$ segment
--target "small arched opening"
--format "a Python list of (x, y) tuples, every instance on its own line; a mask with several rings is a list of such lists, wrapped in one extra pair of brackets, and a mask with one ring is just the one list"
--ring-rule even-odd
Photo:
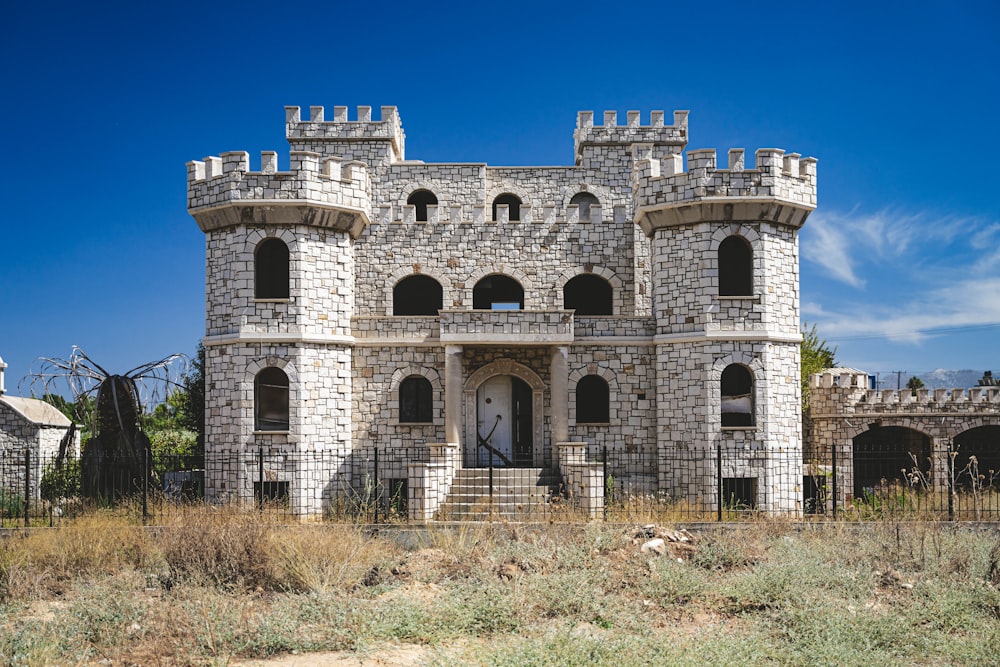
[(603, 424), (610, 423), (610, 390), (607, 381), (599, 375), (587, 375), (580, 379), (576, 387), (576, 423), (580, 424), (584, 423)]
[(431, 423), (433, 419), (433, 390), (430, 381), (425, 377), (418, 375), (413, 375), (404, 379), (399, 385), (399, 422), (404, 423)]
[(267, 367), (256, 373), (254, 385), (255, 431), (289, 431), (289, 378), (282, 369), (275, 367)]
[(504, 193), (499, 195), (494, 199), (492, 207), (492, 220), (497, 221), (497, 209), (498, 205), (508, 205), (509, 221), (520, 221), (520, 207), (522, 203), (520, 198), (511, 193)]
[(500, 274), (491, 274), (478, 281), (473, 290), (473, 308), (481, 310), (519, 310), (524, 308), (524, 291), (520, 283), (511, 277)]
[(570, 205), (578, 205), (579, 219), (589, 221), (591, 218), (591, 210), (593, 206), (598, 206), (599, 202), (598, 198), (590, 192), (579, 192), (570, 199)]
[(418, 274), (405, 277), (396, 284), (393, 289), (393, 316), (436, 316), (442, 307), (443, 299), (443, 290), (439, 282), (432, 277)]
[(263, 240), (255, 248), (254, 263), (254, 291), (256, 299), (288, 299), (290, 294), (289, 284), (290, 280), (290, 261), (289, 250), (286, 244), (280, 239), (271, 237)]
[(746, 427), (755, 425), (754, 410), (755, 405), (754, 394), (754, 382), (753, 375), (749, 368), (741, 364), (730, 364), (723, 370), (720, 381), (721, 403), (721, 427)]
[(753, 258), (751, 245), (742, 237), (734, 235), (723, 240), (718, 249), (718, 262), (719, 296), (751, 296), (753, 292)]
[(415, 220), (425, 222), (428, 220), (428, 205), (438, 205), (437, 197), (431, 191), (424, 189), (419, 189), (411, 193), (407, 199), (407, 204), (415, 206)]
[(581, 274), (573, 278), (566, 283), (563, 290), (564, 300), (564, 308), (575, 310), (578, 316), (613, 315), (613, 289), (610, 283), (602, 277), (594, 274)]

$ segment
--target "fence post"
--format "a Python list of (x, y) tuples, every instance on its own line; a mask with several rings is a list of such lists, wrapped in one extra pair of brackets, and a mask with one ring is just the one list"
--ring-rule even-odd
[(29, 527), (30, 519), (30, 510), (29, 510), (31, 495), (30, 488), (31, 490), (30, 471), (30, 449), (25, 447), (24, 466), (25, 488), (24, 515), (24, 524), (26, 528)]
[(717, 443), (716, 449), (717, 477), (717, 521), (722, 523), (723, 517), (723, 499), (722, 476), (722, 462), (721, 443)]
[(948, 441), (947, 464), (948, 505), (948, 517), (949, 521), (954, 521), (954, 500), (955, 496), (954, 481), (954, 458), (952, 448), (952, 442), (950, 438)]
[(145, 526), (148, 518), (148, 489), (150, 478), (150, 469), (149, 450), (144, 446), (142, 455), (143, 461), (142, 498), (142, 521)]
[(260, 446), (258, 453), (258, 506), (260, 511), (263, 512), (264, 506), (264, 459), (263, 446)]
[(838, 483), (837, 456), (837, 447), (836, 443), (832, 443), (832, 472), (833, 476), (832, 483), (832, 493), (833, 497), (832, 502), (832, 514), (833, 520), (837, 518)]
[(489, 498), (489, 515), (492, 520), (493, 508), (493, 497), (494, 475), (493, 453), (490, 450), (489, 455), (489, 473), (488, 480), (489, 492), (488, 490)]
[(608, 454), (607, 445), (605, 444), (602, 448), (602, 472), (604, 489), (603, 494), (604, 499), (603, 506), (603, 517), (605, 521), (607, 520), (608, 504), (610, 499), (608, 495)]
[(381, 502), (381, 489), (379, 483), (379, 468), (378, 449), (376, 445), (374, 449), (374, 474), (373, 487), (375, 495), (374, 510), (374, 524), (379, 524), (379, 510)]

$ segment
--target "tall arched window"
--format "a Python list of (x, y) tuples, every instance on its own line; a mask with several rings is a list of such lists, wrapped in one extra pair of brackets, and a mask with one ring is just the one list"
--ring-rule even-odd
[(524, 291), (521, 285), (515, 279), (499, 274), (492, 274), (481, 279), (475, 286), (473, 290), (473, 308), (484, 310), (519, 310), (524, 308)]
[(754, 415), (754, 385), (753, 376), (749, 368), (740, 364), (731, 364), (724, 369), (721, 376), (721, 426), (727, 427), (753, 426), (755, 422)]
[(428, 276), (419, 274), (405, 277), (396, 284), (393, 289), (393, 316), (420, 316), (425, 315), (436, 316), (442, 307), (443, 293), (442, 287), (438, 281)]
[(576, 310), (576, 315), (584, 316), (591, 315), (613, 315), (613, 290), (611, 284), (603, 278), (594, 274), (581, 274), (568, 281), (564, 287), (564, 308)]
[(753, 292), (753, 264), (752, 249), (750, 245), (743, 237), (733, 235), (723, 240), (718, 249), (719, 296), (751, 296)]
[(438, 201), (436, 197), (431, 191), (424, 189), (419, 189), (408, 195), (407, 204), (415, 206), (415, 221), (428, 221), (428, 205), (437, 205)]
[(606, 380), (598, 375), (587, 375), (580, 379), (576, 387), (576, 423), (606, 423), (610, 422), (609, 397), (609, 386)]
[(520, 210), (521, 202), (520, 198), (513, 194), (509, 193), (499, 194), (494, 200), (492, 207), (492, 220), (497, 221), (497, 208), (498, 204), (504, 204), (508, 206), (510, 221), (520, 221)]
[(288, 299), (290, 294), (289, 287), (289, 251), (287, 245), (281, 240), (277, 238), (267, 238), (260, 242), (255, 249), (254, 278), (255, 299)]
[(433, 393), (431, 384), (427, 378), (417, 375), (406, 377), (399, 385), (399, 421), (403, 423), (431, 423), (433, 419)]
[(599, 201), (596, 196), (589, 192), (579, 192), (572, 197), (570, 201), (570, 205), (577, 205), (579, 212), (579, 220), (591, 220), (591, 206), (599, 205)]
[(287, 376), (279, 367), (266, 367), (256, 374), (254, 385), (255, 431), (289, 431), (289, 381)]

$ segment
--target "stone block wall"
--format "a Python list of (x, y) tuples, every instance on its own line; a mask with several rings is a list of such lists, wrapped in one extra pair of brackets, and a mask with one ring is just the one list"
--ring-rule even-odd
[[(670, 228), (668, 232), (656, 234), (653, 240), (653, 272), (656, 277), (653, 289), (653, 305), (660, 333), (669, 334), (702, 331), (755, 331), (799, 336), (798, 247), (796, 231), (791, 228), (764, 223), (723, 223), (704, 222)], [(753, 252), (753, 294), (740, 297), (719, 296), (718, 249), (721, 242), (733, 234), (748, 240)]]
[[(207, 233), (206, 262), (214, 278), (206, 284), (206, 326), (208, 336), (296, 334), (343, 339), (351, 335), (350, 319), (354, 309), (355, 264), (349, 237), (344, 233), (299, 225), (292, 227), (231, 227)], [(270, 237), (279, 238), (290, 248), (290, 295), (288, 299), (256, 299), (254, 292), (254, 252), (260, 242)]]
[[(426, 163), (405, 159), (405, 135), (395, 107), (382, 107), (380, 121), (364, 106), (350, 119), (347, 107), (311, 108), (306, 120), (298, 107), (287, 107), (288, 171), (280, 171), (276, 153), (264, 153), (259, 171), (251, 171), (245, 152), (189, 163), (189, 207), (207, 237), (206, 322), (209, 452), (238, 452), (242, 464), (207, 473), (209, 492), (247, 497), (253, 490), (254, 453), (265, 449), (267, 474), (292, 488), (290, 501), (298, 513), (314, 513), (337, 494), (333, 479), (358, 484), (373, 471), (371, 457), (377, 447), (381, 478), (409, 480), (411, 497), (418, 487), (435, 496), (451, 482), (425, 480), (428, 469), (452, 465), (428, 459), (428, 447), (461, 436), (453, 465), (470, 464), (475, 446), (475, 384), (500, 368), (531, 380), (535, 464), (559, 465), (555, 439), (586, 443), (582, 456), (589, 462), (605, 447), (617, 457), (616, 478), (643, 492), (663, 490), (691, 499), (715, 496), (718, 446), (730, 451), (725, 475), (757, 479), (759, 508), (795, 511), (802, 476), (778, 465), (778, 454), (801, 457), (798, 370), (799, 315), (797, 231), (815, 204), (815, 160), (768, 149), (758, 151), (756, 169), (745, 169), (742, 151), (730, 152), (729, 169), (716, 169), (714, 151), (690, 151), (684, 168), (688, 113), (676, 111), (669, 126), (662, 112), (653, 112), (644, 126), (639, 112), (605, 113), (600, 125), (588, 111), (578, 117), (572, 166), (492, 167), (484, 164)], [(253, 377), (268, 365), (284, 368), (290, 377), (291, 418), (287, 434), (253, 431)], [(719, 375), (728, 362), (752, 368), (755, 384), (755, 427), (721, 428)], [(254, 249), (263, 238), (280, 237), (291, 251), (289, 299), (254, 299)], [(753, 247), (753, 294), (718, 297), (718, 245), (736, 233)], [(563, 285), (579, 274), (597, 274), (612, 284), (613, 316), (577, 317), (563, 311)], [(429, 275), (442, 285), (442, 309), (437, 316), (392, 317), (393, 285), (413, 274)], [(483, 314), (471, 312), (476, 281), (494, 273), (506, 274), (523, 285), (525, 313)], [(410, 425), (399, 421), (398, 384), (410, 374), (428, 378), (434, 394), (431, 423)], [(606, 379), (610, 392), (608, 424), (580, 423), (575, 412), (576, 384), (590, 373)], [(407, 199), (418, 188), (435, 193), (426, 221), (419, 221)], [(504, 192), (521, 198), (520, 221), (501, 205), (494, 222), (491, 203)], [(570, 199), (581, 191), (598, 199), (588, 219)], [(418, 511), (425, 514), (435, 501), (429, 495)], [(697, 452), (679, 464), (673, 453)], [(444, 402), (446, 390), (460, 405)]]

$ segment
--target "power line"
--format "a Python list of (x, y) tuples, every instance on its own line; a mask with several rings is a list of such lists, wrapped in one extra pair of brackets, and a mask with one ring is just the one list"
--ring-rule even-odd
[(976, 325), (949, 327), (939, 327), (912, 331), (857, 335), (845, 336), (834, 336), (824, 339), (831, 342), (878, 339), (920, 335), (931, 335), (947, 333), (960, 333), (993, 329), (1000, 328), (1000, 323)]

